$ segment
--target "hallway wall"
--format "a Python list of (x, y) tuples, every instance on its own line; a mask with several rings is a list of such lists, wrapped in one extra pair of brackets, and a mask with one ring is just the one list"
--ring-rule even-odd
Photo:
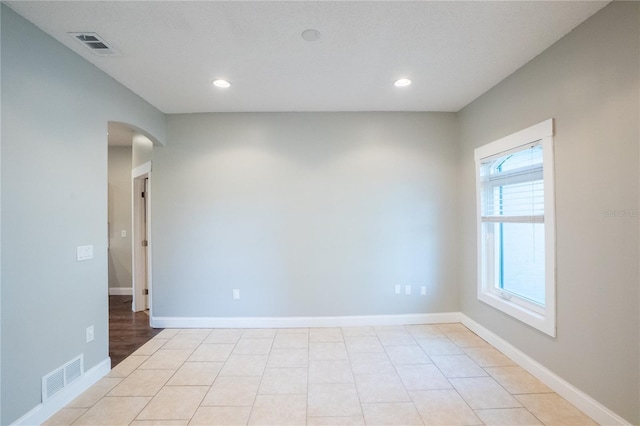
[[(2, 216), (1, 302), (2, 306), (1, 387), (2, 424), (10, 424), (41, 403), (41, 378), (83, 352), (85, 371), (108, 360), (107, 203), (107, 124), (109, 120), (132, 124), (147, 131), (161, 141), (165, 139), (165, 117), (162, 113), (2, 4), (1, 25), (1, 71), (2, 139), (1, 172)], [(76, 262), (76, 246), (93, 245), (93, 259)], [(85, 333), (88, 326), (95, 326), (95, 340), (86, 344)]]
[[(132, 163), (132, 146), (109, 146), (108, 151), (108, 211), (109, 233), (109, 288), (132, 288), (132, 181), (131, 177)], [(122, 231), (126, 232), (126, 236), (122, 238)]]

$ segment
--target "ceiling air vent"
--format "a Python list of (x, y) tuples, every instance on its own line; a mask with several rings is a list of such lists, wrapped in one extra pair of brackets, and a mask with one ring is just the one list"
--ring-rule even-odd
[(75, 39), (80, 42), (88, 48), (95, 54), (99, 56), (119, 56), (119, 53), (112, 48), (107, 42), (96, 33), (91, 32), (81, 33), (72, 32), (68, 34)]

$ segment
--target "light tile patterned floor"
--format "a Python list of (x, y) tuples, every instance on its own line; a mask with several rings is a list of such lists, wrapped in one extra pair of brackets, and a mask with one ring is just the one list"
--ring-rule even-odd
[(460, 324), (440, 324), (384, 327), (240, 330), (236, 329), (166, 329), (113, 369), (111, 373), (49, 420), (48, 425), (325, 425), (594, 425), (593, 421), (490, 345)]

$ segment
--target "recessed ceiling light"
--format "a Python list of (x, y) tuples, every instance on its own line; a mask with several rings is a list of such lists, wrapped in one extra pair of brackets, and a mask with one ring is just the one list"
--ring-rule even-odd
[(213, 81), (213, 85), (220, 88), (228, 88), (232, 85), (231, 84), (229, 81), (221, 79), (218, 79)]
[(412, 82), (410, 79), (406, 78), (402, 78), (395, 81), (394, 84), (397, 87), (402, 87), (409, 86)]
[(304, 40), (311, 42), (317, 41), (319, 39), (321, 35), (319, 31), (314, 29), (308, 29), (304, 31), (303, 31), (301, 35)]

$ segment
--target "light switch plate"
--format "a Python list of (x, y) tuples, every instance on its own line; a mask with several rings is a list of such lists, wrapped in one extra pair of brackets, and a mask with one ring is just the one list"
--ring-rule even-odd
[(94, 340), (94, 326), (90, 326), (86, 328), (86, 342), (88, 343)]
[(399, 285), (395, 285), (395, 294), (400, 294), (401, 292), (401, 286)]
[(412, 289), (411, 290), (411, 285), (405, 285), (405, 295), (411, 295)]
[(84, 246), (78, 246), (77, 249), (77, 261), (83, 261), (88, 260), (93, 258), (93, 245), (88, 245)]
[(426, 294), (426, 286), (421, 286), (420, 289), (420, 294), (423, 296), (427, 295)]
[(233, 289), (233, 293), (232, 297), (235, 301), (236, 300), (240, 299), (240, 290), (238, 289)]
[(127, 231), (125, 230), (121, 230), (121, 236), (122, 238), (126, 238), (127, 235)]

